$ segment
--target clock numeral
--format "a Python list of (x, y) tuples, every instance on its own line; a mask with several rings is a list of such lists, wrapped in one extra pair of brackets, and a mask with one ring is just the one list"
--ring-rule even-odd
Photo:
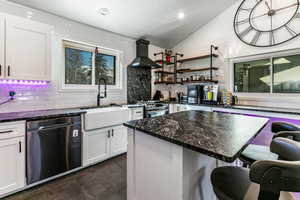
[(236, 23), (236, 25), (240, 25), (243, 24), (251, 22), (250, 21), (250, 19), (248, 18), (240, 21), (238, 21)]
[(242, 37), (242, 38), (246, 36), (249, 32), (252, 32), (250, 31), (254, 29), (250, 26), (249, 27), (245, 29), (245, 30), (240, 33), (240, 37)]
[(269, 43), (270, 45), (274, 45), (275, 44), (275, 40), (274, 33), (272, 30), (270, 33), (269, 31)]
[(286, 30), (293, 36), (297, 35), (297, 34), (289, 25), (285, 25)]
[(255, 45), (258, 41), (261, 36), (262, 32), (257, 31), (254, 36), (251, 42), (252, 45)]

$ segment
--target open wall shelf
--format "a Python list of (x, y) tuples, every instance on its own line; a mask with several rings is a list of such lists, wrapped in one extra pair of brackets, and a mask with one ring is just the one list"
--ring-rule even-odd
[(194, 81), (190, 81), (176, 82), (176, 83), (169, 81), (156, 82), (153, 84), (168, 84), (166, 85), (175, 84), (185, 84), (200, 83), (204, 83), (202, 84), (209, 83), (218, 83), (218, 80), (192, 80)]
[[(156, 63), (161, 64), (161, 70), (159, 71), (155, 71), (155, 73), (158, 77), (157, 80), (161, 80), (157, 81), (153, 84), (178, 84), (199, 83), (216, 83), (219, 81), (213, 80), (213, 70), (218, 70), (218, 68), (214, 67), (213, 66), (213, 58), (219, 57), (218, 56), (218, 55), (213, 53), (213, 50), (217, 50), (219, 48), (218, 47), (211, 45), (210, 50), (210, 54), (193, 57), (182, 59), (178, 59), (177, 60), (178, 56), (183, 56), (183, 54), (176, 53), (174, 56), (171, 56), (173, 62), (168, 62), (164, 60), (165, 56), (164, 52), (156, 53), (155, 52), (154, 56), (161, 55), (161, 59), (157, 60), (155, 60)], [(199, 72), (201, 71), (210, 71), (210, 79), (208, 80), (187, 81), (183, 82), (176, 82), (177, 78), (177, 74), (180, 74), (194, 72)], [(208, 59), (206, 58), (210, 58), (210, 67), (206, 67), (193, 69), (177, 69), (178, 63), (183, 63), (195, 60), (204, 59)], [(166, 72), (164, 66), (166, 65), (173, 65), (173, 72), (167, 71)], [(167, 75), (174, 75), (173, 80), (175, 80), (176, 81), (160, 81), (162, 80), (169, 80), (170, 76)]]
[(156, 74), (161, 74), (170, 75), (174, 75), (174, 72), (162, 71), (155, 71)]
[[(179, 63), (182, 63), (196, 60), (209, 58), (212, 56), (209, 54), (207, 55), (203, 55), (195, 57), (187, 58), (178, 60)], [(213, 57), (218, 57), (218, 55), (216, 54), (212, 54)]]
[(166, 85), (171, 84), (178, 84), (173, 82), (173, 81), (161, 81), (157, 82), (154, 82), (154, 84), (168, 84)]
[(180, 82), (183, 84), (198, 83), (218, 83), (218, 80), (189, 80), (191, 81), (186, 81)]
[(170, 62), (159, 60), (155, 60), (156, 63), (161, 64), (162, 64), (163, 61), (165, 65), (174, 65), (174, 62)]
[[(181, 69), (177, 70), (177, 73), (187, 73), (194, 72), (207, 71), (211, 69), (210, 67), (204, 67), (206, 68), (192, 69)], [(218, 68), (214, 67), (212, 67), (212, 70), (218, 70)]]

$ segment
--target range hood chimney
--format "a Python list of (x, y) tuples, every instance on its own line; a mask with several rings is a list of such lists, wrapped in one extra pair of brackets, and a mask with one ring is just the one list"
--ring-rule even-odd
[(160, 68), (160, 65), (159, 65), (153, 61), (148, 57), (148, 47), (150, 43), (149, 41), (141, 39), (140, 39), (136, 41), (136, 52), (137, 56), (129, 66), (129, 67), (138, 68), (147, 68), (151, 69), (156, 68)]

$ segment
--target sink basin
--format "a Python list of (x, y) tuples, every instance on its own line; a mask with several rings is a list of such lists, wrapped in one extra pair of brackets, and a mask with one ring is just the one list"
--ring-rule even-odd
[(120, 125), (130, 120), (130, 111), (128, 108), (116, 106), (111, 106), (113, 107), (99, 107), (87, 109), (87, 113), (84, 114), (84, 126), (85, 130), (93, 130), (108, 127)]

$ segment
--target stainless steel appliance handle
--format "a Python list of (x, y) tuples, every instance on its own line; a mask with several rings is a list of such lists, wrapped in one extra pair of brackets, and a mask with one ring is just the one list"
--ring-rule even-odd
[(51, 129), (60, 128), (68, 126), (73, 125), (72, 123), (63, 123), (65, 124), (61, 124), (50, 126), (42, 126), (38, 128), (38, 132), (39, 131), (47, 129)]
[(19, 153), (23, 152), (22, 151), (22, 144), (20, 140), (19, 142)]
[(11, 133), (14, 131), (10, 130), (8, 131), (1, 131), (0, 134), (4, 134)]

